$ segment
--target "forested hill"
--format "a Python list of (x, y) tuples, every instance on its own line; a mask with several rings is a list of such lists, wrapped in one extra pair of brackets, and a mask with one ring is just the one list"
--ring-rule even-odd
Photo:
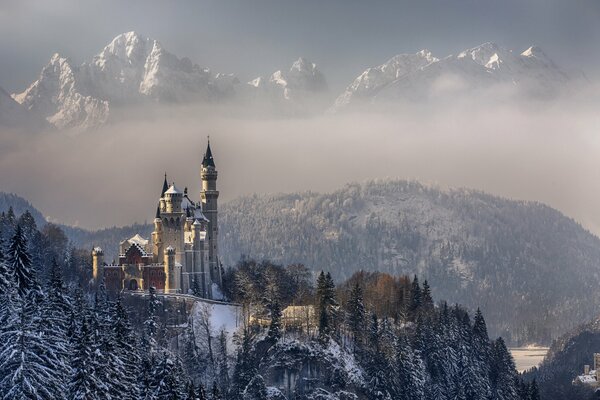
[[(479, 305), (487, 316), (491, 334), (504, 336), (510, 343), (547, 342), (597, 314), (600, 298), (585, 296), (581, 293), (595, 293), (600, 284), (600, 240), (554, 209), (538, 203), (513, 201), (470, 190), (442, 190), (407, 181), (378, 181), (362, 184), (352, 184), (330, 194), (308, 193), (242, 197), (222, 205), (220, 211), (220, 254), (225, 265), (234, 265), (244, 255), (258, 259), (269, 259), (280, 264), (303, 263), (312, 269), (330, 271), (337, 282), (344, 280), (360, 269), (401, 274), (415, 274), (429, 281), (438, 298), (460, 303), (474, 310)], [(148, 237), (152, 229), (151, 225), (134, 225), (91, 232), (77, 228), (62, 227), (75, 246), (88, 249), (97, 244), (104, 249), (108, 260), (116, 256), (119, 241), (138, 233)], [(0, 194), (0, 212), (10, 205), (30, 204), (17, 196)], [(26, 207), (36, 217), (36, 209)]]
[(508, 200), (469, 190), (442, 190), (407, 181), (377, 181), (363, 184), (352, 184), (330, 194), (309, 193), (243, 197), (225, 204), (220, 211), (220, 245), (225, 264), (235, 263), (241, 255), (283, 263), (301, 262), (316, 270), (324, 269), (331, 272), (337, 281), (347, 278), (357, 269), (374, 270), (396, 274), (416, 274), (428, 279), (438, 296), (473, 308), (480, 306), (486, 315), (493, 335), (500, 334), (516, 342), (548, 342), (574, 325), (593, 317), (600, 305), (600, 298), (582, 296), (581, 293), (594, 293), (600, 285), (600, 240), (571, 219), (550, 207), (537, 203)]

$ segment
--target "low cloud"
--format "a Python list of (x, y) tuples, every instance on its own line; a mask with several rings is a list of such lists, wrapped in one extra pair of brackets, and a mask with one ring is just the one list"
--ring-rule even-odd
[(21, 194), (54, 220), (89, 228), (97, 228), (152, 220), (164, 172), (181, 187), (187, 186), (193, 198), (199, 198), (201, 160), (206, 144), (206, 136), (210, 135), (219, 174), (218, 184), (223, 201), (245, 194), (312, 190), (331, 191), (349, 182), (380, 178), (415, 179), (444, 187), (468, 187), (511, 198), (544, 202), (573, 217), (595, 233), (600, 233), (600, 125), (596, 86), (585, 92), (573, 93), (558, 100), (545, 102), (493, 101), (493, 93), (481, 93), (466, 99), (450, 99), (434, 103), (380, 107), (387, 112), (376, 111), (291, 119), (262, 117), (234, 108), (195, 106), (161, 108), (153, 111), (151, 116), (138, 112), (126, 122), (114, 123), (98, 130), (78, 134), (67, 132), (49, 132), (33, 135), (0, 130), (0, 190)]

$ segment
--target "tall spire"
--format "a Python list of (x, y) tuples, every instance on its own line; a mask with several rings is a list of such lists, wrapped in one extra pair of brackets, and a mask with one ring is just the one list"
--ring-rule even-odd
[(167, 180), (167, 175), (165, 171), (163, 186), (161, 194), (161, 197), (164, 197), (165, 192), (168, 190), (169, 186)]
[(205, 167), (211, 166), (212, 168), (216, 167), (215, 165), (210, 146), (210, 138), (208, 141), (207, 149), (204, 155), (203, 161), (202, 162), (202, 166)]

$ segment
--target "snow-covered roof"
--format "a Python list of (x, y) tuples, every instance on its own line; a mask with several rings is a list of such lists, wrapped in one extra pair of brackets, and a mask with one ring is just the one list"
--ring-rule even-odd
[(182, 192), (174, 185), (176, 184), (172, 184), (169, 188), (165, 193), (166, 194), (182, 194)]
[(131, 244), (136, 244), (143, 247), (144, 246), (146, 246), (149, 242), (149, 240), (142, 237), (138, 234), (137, 234), (134, 236), (127, 240)]
[(595, 384), (597, 383), (596, 374), (596, 370), (590, 370), (588, 374), (580, 375), (575, 378), (575, 381), (578, 381), (584, 384)]

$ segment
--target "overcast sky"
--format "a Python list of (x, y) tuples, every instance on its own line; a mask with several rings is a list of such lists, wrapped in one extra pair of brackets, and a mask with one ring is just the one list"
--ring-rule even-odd
[[(58, 132), (30, 136), (0, 131), (0, 190), (22, 195), (53, 220), (90, 228), (123, 225), (152, 218), (163, 171), (197, 196), (199, 187), (198, 171), (206, 135), (212, 135), (220, 172), (219, 185), (223, 201), (245, 194), (307, 190), (331, 191), (352, 181), (386, 177), (413, 178), (447, 187), (470, 187), (506, 197), (544, 202), (575, 218), (593, 232), (600, 235), (600, 116), (597, 106), (600, 102), (600, 0), (440, 0), (398, 1), (300, 0), (293, 2), (258, 0), (204, 1), (100, 0), (75, 1), (53, 0), (0, 1), (0, 86), (9, 91), (22, 91), (33, 79), (55, 51), (80, 63), (92, 57), (117, 34), (132, 30), (161, 41), (168, 50), (219, 72), (234, 72), (244, 80), (288, 66), (301, 55), (319, 64), (335, 94), (368, 66), (380, 64), (395, 54), (427, 48), (440, 58), (491, 40), (513, 50), (523, 50), (536, 43), (563, 68), (581, 70), (591, 78), (587, 90), (578, 90), (569, 97), (541, 103), (495, 102), (492, 94), (469, 98), (464, 104), (457, 101), (399, 110), (392, 115), (370, 115), (324, 116), (301, 120), (229, 118), (210, 109), (168, 109), (164, 117), (134, 119), (80, 135)], [(356, 160), (373, 159), (367, 168)]]
[(217, 71), (237, 73), (242, 79), (249, 79), (290, 65), (294, 59), (304, 56), (317, 63), (324, 72), (334, 90), (339, 91), (366, 67), (381, 63), (396, 54), (428, 48), (440, 57), (489, 41), (517, 50), (523, 50), (536, 43), (563, 67), (580, 69), (589, 75), (598, 74), (600, 59), (600, 0), (451, 0), (388, 1), (310, 0), (292, 1), (258, 0), (200, 0), (178, 1), (154, 0), (26, 0), (0, 0), (0, 86), (9, 91), (21, 91), (34, 79), (53, 53), (58, 52), (80, 63), (95, 54), (117, 34), (132, 30), (161, 41), (168, 50)]

